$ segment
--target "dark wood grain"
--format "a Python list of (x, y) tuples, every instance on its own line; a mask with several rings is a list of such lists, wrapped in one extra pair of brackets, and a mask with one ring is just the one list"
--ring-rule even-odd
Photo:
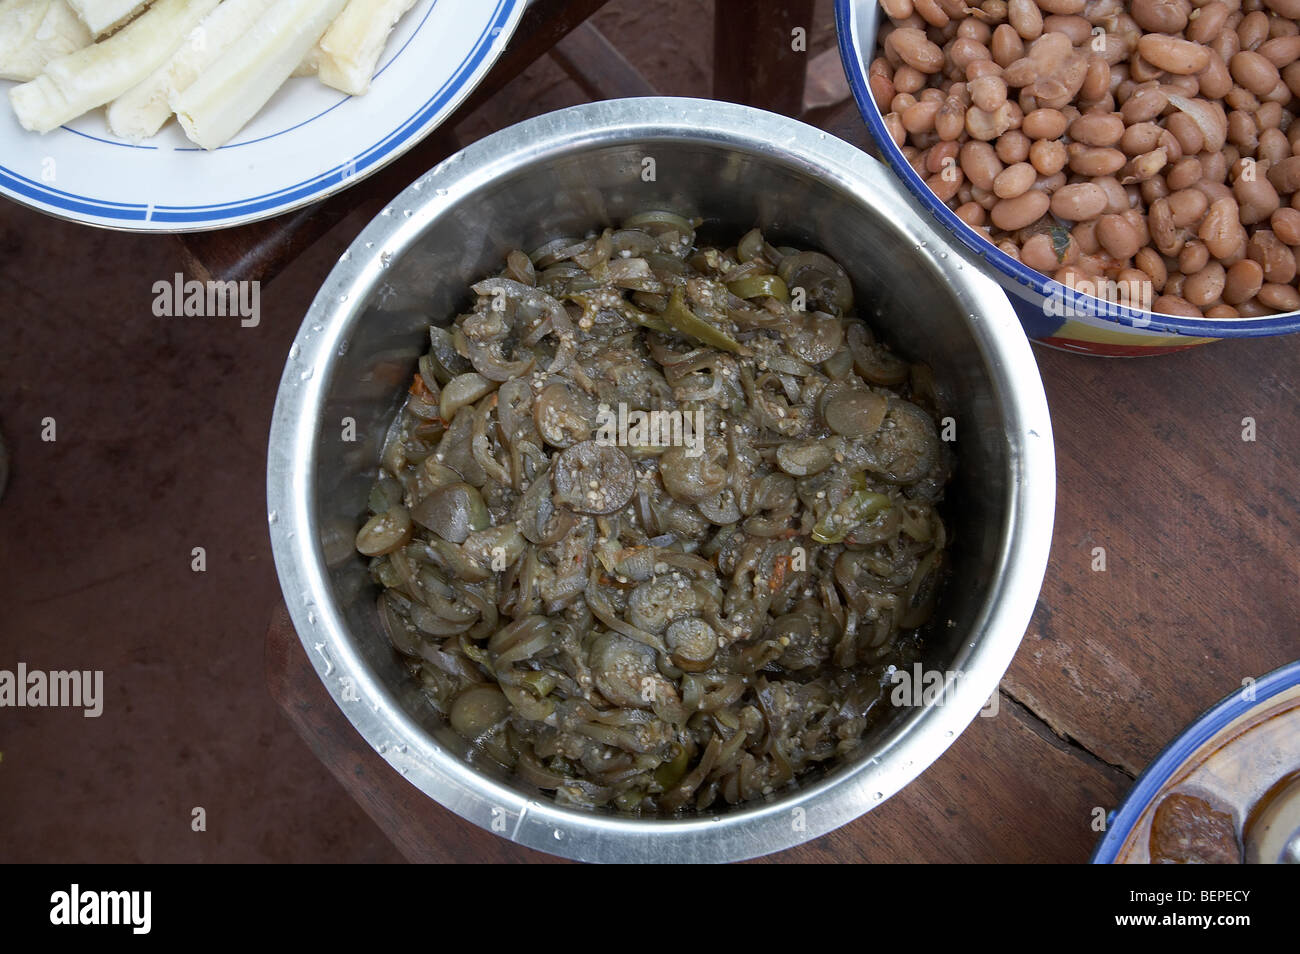
[(1122, 796), (1131, 780), (1045, 731), (1039, 720), (1004, 696), (996, 716), (976, 719), (945, 754), (902, 791), (848, 825), (811, 842), (763, 860), (775, 863), (1078, 863), (1086, 861), (1101, 834), (1093, 827)]
[(800, 119), (818, 127), (866, 152), (875, 158), (880, 159), (879, 151), (872, 140), (854, 100), (850, 99), (828, 107), (809, 110)]
[(588, 18), (609, 0), (536, 0), (527, 8), (516, 31), (494, 66), (461, 106), (433, 133), (397, 159), (352, 186), (321, 201), (288, 213), (239, 227), (206, 232), (186, 233), (176, 237), (187, 273), (201, 280), (249, 280), (268, 281), (344, 218), (356, 210), (363, 210), (367, 221), (417, 177), (461, 147), (451, 130)]
[[(1136, 773), (1190, 720), (1250, 678), (1300, 657), (1300, 464), (1296, 454), (1300, 407), (1294, 369), (1300, 365), (1300, 335), (1277, 338), (1223, 341), (1174, 355), (1134, 359), (1096, 359), (1036, 348), (1053, 417), (1058, 469), (1058, 507), (1051, 563), (1030, 632), (1004, 685), (1035, 712), (1106, 761)], [(1255, 419), (1256, 441), (1242, 441), (1243, 418)], [(1104, 549), (1106, 570), (1093, 570), (1096, 548)]]
[(478, 109), (481, 105), (494, 96), (527, 67), (547, 53), (606, 4), (609, 0), (533, 0), (521, 19), (520, 23), (498, 61), (457, 111), (452, 120), (453, 124)]
[(591, 22), (587, 21), (580, 25), (555, 45), (551, 52), (552, 57), (592, 99), (611, 99), (658, 95), (656, 89)]
[[(713, 98), (746, 104), (791, 116), (797, 116), (802, 109), (805, 77), (809, 56), (806, 50), (807, 34), (812, 28), (814, 0), (773, 0), (757, 3), (752, 0), (715, 0)], [(793, 49), (793, 32), (797, 27), (804, 30), (805, 50)]]

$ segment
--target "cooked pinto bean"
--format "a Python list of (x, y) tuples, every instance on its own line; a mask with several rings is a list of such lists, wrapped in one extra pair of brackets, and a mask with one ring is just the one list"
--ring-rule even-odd
[[(1300, 292), (1296, 250), (1300, 248), (1300, 28), (1300, 0), (993, 0), (973, 5), (955, 0), (888, 0), (882, 46), (870, 70), (871, 97), (885, 109), (887, 129), (935, 194), (999, 248), (1045, 274), (1091, 281), (1143, 274), (1162, 295), (1160, 305), (1171, 313), (1246, 316), (1289, 308)], [(1067, 253), (1045, 228), (1054, 220), (1069, 227)]]

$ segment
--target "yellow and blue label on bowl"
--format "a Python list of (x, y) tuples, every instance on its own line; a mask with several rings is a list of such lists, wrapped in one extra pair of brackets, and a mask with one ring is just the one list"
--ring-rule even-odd
[(1219, 339), (1213, 336), (1194, 336), (1151, 327), (1159, 317), (1148, 311), (1154, 293), (1150, 283), (1103, 281), (1097, 283), (1096, 294), (1089, 294), (1083, 282), (1073, 289), (1035, 273), (1036, 282), (1011, 289), (995, 270), (992, 276), (1002, 284), (1028, 336), (1050, 346), (1071, 352), (1114, 357), (1136, 357), (1176, 352)]

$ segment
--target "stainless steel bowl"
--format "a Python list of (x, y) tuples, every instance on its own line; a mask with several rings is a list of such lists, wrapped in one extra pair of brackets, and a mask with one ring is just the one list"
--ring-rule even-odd
[[(329, 692), (363, 737), (409, 781), (461, 817), (528, 847), (586, 861), (728, 861), (761, 855), (805, 842), (854, 819), (902, 788), (940, 755), (988, 702), (1022, 638), (1040, 587), (1049, 551), (1055, 496), (1053, 444), (1045, 398), (1030, 347), (1006, 298), (994, 284), (947, 252), (944, 239), (908, 205), (888, 170), (848, 144), (787, 118), (739, 106), (702, 100), (649, 98), (595, 103), (552, 113), (502, 131), (454, 155), (412, 185), (361, 233), (324, 283), (298, 333), (281, 381), (269, 441), (268, 518), (277, 569), (297, 633)], [(945, 698), (925, 707), (892, 707), (870, 734), (869, 753), (762, 801), (713, 815), (644, 819), (559, 807), (545, 794), (465, 760), (463, 742), (429, 710), (377, 625), (373, 587), (353, 546), (387, 425), (400, 405), (431, 321), (446, 322), (469, 303), (468, 284), (500, 266), (508, 250), (603, 226), (650, 207), (700, 215), (719, 235), (737, 236), (757, 224), (780, 242), (823, 249), (843, 264), (854, 281), (860, 311), (903, 354), (929, 363), (955, 411), (959, 465), (946, 510), (954, 533), (952, 576), (927, 641), (926, 669), (962, 673)]]

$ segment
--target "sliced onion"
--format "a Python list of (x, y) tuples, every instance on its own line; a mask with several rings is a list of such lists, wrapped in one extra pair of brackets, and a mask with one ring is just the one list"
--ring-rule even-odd
[(1210, 152), (1219, 152), (1225, 144), (1228, 127), (1227, 118), (1222, 107), (1219, 103), (1197, 98), (1192, 99), (1177, 93), (1171, 93), (1168, 97), (1170, 103), (1188, 116), (1196, 125), (1205, 139), (1204, 149)]
[(853, 294), (851, 282), (841, 266), (828, 256), (818, 252), (806, 251), (784, 257), (778, 267), (778, 274), (792, 292), (797, 287), (804, 288), (810, 303), (818, 303), (823, 309), (838, 315), (844, 314), (853, 305)]

